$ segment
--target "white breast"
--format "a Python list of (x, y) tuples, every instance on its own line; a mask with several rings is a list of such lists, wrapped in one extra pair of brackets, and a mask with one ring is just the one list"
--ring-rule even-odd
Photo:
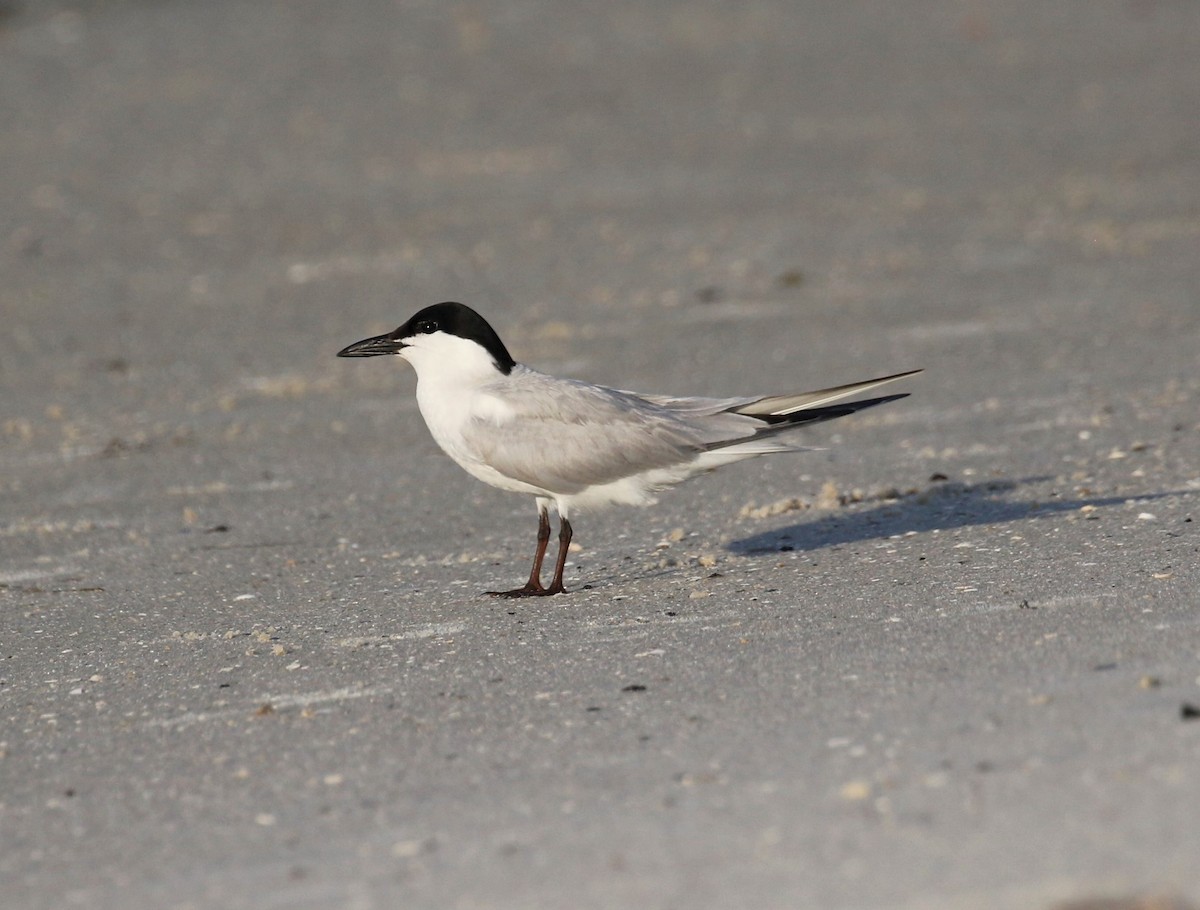
[(513, 418), (512, 410), (499, 398), (476, 389), (445, 382), (418, 382), (417, 397), (419, 409), (434, 439), (443, 451), (472, 476), (495, 487), (512, 492), (548, 495), (546, 490), (506, 477), (484, 462), (478, 454), (466, 443), (465, 428), (474, 421), (483, 421), (499, 425)]

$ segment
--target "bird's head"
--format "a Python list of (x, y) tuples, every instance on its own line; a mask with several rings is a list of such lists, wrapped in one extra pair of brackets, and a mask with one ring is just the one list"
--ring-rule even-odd
[(457, 302), (444, 302), (425, 307), (392, 332), (358, 341), (338, 352), (338, 357), (366, 357), (395, 354), (412, 363), (419, 375), (427, 370), (443, 374), (485, 372), (490, 368), (508, 375), (515, 363), (500, 338), (488, 323), (470, 307)]

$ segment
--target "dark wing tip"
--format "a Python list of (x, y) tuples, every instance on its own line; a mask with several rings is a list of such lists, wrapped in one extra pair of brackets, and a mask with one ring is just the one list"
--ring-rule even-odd
[(911, 393), (898, 393), (854, 402), (849, 402), (804, 409), (785, 414), (775, 415), (754, 415), (759, 419), (771, 426), (780, 428), (805, 425), (834, 419), (845, 416), (870, 408), (909, 397)]

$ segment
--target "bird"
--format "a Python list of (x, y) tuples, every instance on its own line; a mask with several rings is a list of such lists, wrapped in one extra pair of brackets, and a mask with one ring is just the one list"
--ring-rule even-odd
[[(655, 494), (695, 475), (759, 455), (812, 450), (781, 438), (786, 432), (907, 397), (907, 392), (847, 402), (843, 399), (921, 372), (913, 370), (813, 391), (780, 395), (721, 398), (683, 397), (635, 393), (544, 373), (516, 361), (491, 325), (470, 306), (449, 300), (424, 307), (392, 332), (355, 341), (337, 353), (342, 358), (398, 355), (416, 370), (418, 407), (437, 445), (471, 476), (502, 490), (534, 496), (538, 515), (537, 541), (528, 581), (516, 589), (485, 593), (506, 598), (567, 594), (562, 578), (573, 533), (571, 518), (575, 510), (615, 504), (651, 505)], [(542, 567), (551, 534), (550, 506), (559, 517), (558, 551), (550, 585), (542, 584)]]

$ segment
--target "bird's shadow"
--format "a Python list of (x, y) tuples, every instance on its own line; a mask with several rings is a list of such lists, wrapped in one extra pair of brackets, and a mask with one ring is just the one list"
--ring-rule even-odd
[(1096, 509), (1124, 504), (1129, 501), (1148, 502), (1169, 497), (1193, 494), (1193, 490), (1179, 490), (1132, 496), (1061, 498), (1052, 493), (1043, 499), (1012, 499), (1007, 496), (1022, 487), (1052, 479), (1048, 477), (1032, 477), (1016, 480), (991, 480), (974, 484), (955, 482), (937, 482), (925, 489), (877, 496), (878, 504), (865, 509), (845, 509), (826, 514), (814, 520), (799, 522), (730, 541), (726, 546), (727, 551), (743, 556), (792, 551), (810, 551), (914, 532), (918, 533), (1024, 520), (1037, 520), (1082, 510), (1089, 506)]

